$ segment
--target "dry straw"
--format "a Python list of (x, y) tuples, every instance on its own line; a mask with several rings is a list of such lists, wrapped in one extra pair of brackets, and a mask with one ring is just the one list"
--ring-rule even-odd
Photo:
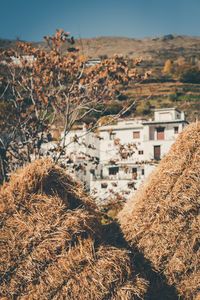
[(200, 299), (200, 194), (200, 122), (187, 127), (178, 138), (167, 155), (162, 161), (147, 181), (141, 187), (134, 196), (125, 206), (118, 216), (125, 238), (132, 247), (136, 246), (141, 254), (151, 262), (152, 267), (165, 275), (169, 284), (175, 286), (178, 294), (186, 299)]
[(93, 201), (82, 189), (81, 184), (77, 183), (60, 168), (48, 160), (34, 161), (25, 168), (12, 175), (9, 183), (3, 186), (0, 192), (0, 206), (1, 210), (0, 229), (0, 298), (11, 299), (112, 299), (136, 299), (143, 298), (147, 288), (147, 282), (136, 273), (128, 251), (107, 245), (103, 241), (99, 212)]

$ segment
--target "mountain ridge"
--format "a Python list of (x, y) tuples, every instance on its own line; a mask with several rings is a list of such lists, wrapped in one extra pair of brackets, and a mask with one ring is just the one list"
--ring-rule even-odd
[[(196, 52), (200, 58), (200, 36), (193, 36), (173, 34), (164, 35), (140, 38), (120, 37), (99, 36), (101, 37), (87, 38), (75, 39), (75, 45), (79, 47), (81, 52), (83, 52), (90, 58), (94, 58), (104, 56), (110, 57), (116, 53), (119, 53), (130, 58), (135, 58), (141, 56), (145, 59), (153, 59), (158, 56), (158, 51), (164, 50), (170, 52), (174, 51), (177, 52), (187, 52), (187, 54), (191, 52), (193, 56)], [(16, 46), (18, 40), (0, 39), (0, 48), (7, 49), (7, 48)], [(45, 42), (30, 42), (33, 46), (41, 48), (46, 48)]]

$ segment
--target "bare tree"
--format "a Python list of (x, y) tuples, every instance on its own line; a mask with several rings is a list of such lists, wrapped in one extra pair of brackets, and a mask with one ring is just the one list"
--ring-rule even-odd
[[(63, 124), (63, 137), (59, 142), (56, 150), (55, 161), (59, 161), (60, 157), (67, 146), (65, 139), (67, 135), (77, 123), (85, 122), (88, 117), (92, 120), (88, 125), (88, 132), (94, 130), (98, 126), (98, 118), (104, 114), (107, 106), (116, 96), (116, 89), (118, 90), (124, 86), (128, 86), (130, 83), (139, 81), (144, 78), (146, 74), (140, 75), (135, 68), (130, 67), (128, 61), (119, 55), (101, 61), (101, 63), (94, 66), (87, 66), (87, 59), (84, 55), (80, 54), (78, 50), (74, 45), (74, 39), (70, 36), (69, 32), (65, 33), (61, 30), (57, 30), (55, 35), (44, 37), (49, 47), (49, 51), (33, 48), (30, 44), (18, 42), (18, 48), (1, 52), (0, 57), (6, 71), (1, 82), (0, 108), (1, 112), (5, 114), (5, 110), (10, 110), (5, 119), (0, 120), (1, 131), (6, 142), (0, 143), (5, 155), (0, 157), (4, 164), (4, 179), (6, 179), (6, 174), (18, 167), (42, 155), (41, 146), (44, 142), (48, 140), (51, 125), (58, 122)], [(110, 120), (118, 118), (124, 114), (134, 106), (135, 102), (127, 103), (119, 113)], [(140, 59), (134, 61), (135, 66), (140, 62)], [(67, 48), (63, 47), (67, 44)]]

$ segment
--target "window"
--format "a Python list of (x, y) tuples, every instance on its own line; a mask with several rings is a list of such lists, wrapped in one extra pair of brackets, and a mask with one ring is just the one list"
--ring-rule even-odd
[(135, 183), (134, 182), (129, 182), (127, 185), (129, 189), (130, 187), (130, 189), (135, 187)]
[(94, 169), (90, 169), (90, 173), (93, 175), (95, 175), (95, 170)]
[(141, 170), (141, 171), (142, 176), (143, 175), (145, 174), (144, 169)]
[(179, 130), (178, 126), (176, 127), (174, 127), (174, 134), (178, 134), (178, 128)]
[(160, 145), (158, 146), (154, 146), (154, 159), (156, 160), (160, 160), (161, 152)]
[(133, 179), (137, 179), (137, 168), (132, 168), (132, 177)]
[(139, 150), (138, 153), (139, 155), (143, 155), (143, 150)]
[(158, 127), (160, 128), (157, 128), (157, 140), (164, 140), (164, 129), (166, 128), (162, 127)]
[(134, 131), (133, 134), (133, 138), (135, 139), (139, 139), (140, 137), (140, 131)]
[(102, 183), (101, 186), (101, 188), (107, 188), (108, 184), (106, 183)]
[(110, 132), (109, 138), (111, 139), (109, 140), (114, 140), (116, 135), (116, 133), (112, 132)]
[(116, 175), (119, 171), (119, 167), (113, 167), (109, 168), (109, 175)]

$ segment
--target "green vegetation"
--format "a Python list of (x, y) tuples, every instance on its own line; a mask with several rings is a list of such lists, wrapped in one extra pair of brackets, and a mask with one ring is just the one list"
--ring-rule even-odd
[[(116, 37), (103, 37), (91, 39), (81, 39), (81, 46), (79, 40), (75, 41), (75, 47), (79, 47), (83, 56), (87, 54), (88, 58), (97, 58), (106, 59), (115, 53), (121, 53), (131, 64), (135, 58), (142, 56), (143, 60), (137, 68), (142, 73), (151, 70), (151, 76), (146, 78), (141, 84), (127, 88), (124, 86), (119, 92), (113, 101), (109, 103), (105, 109), (101, 107), (84, 118), (84, 121), (89, 124), (103, 116), (116, 114), (126, 105), (136, 101), (136, 105), (133, 106), (130, 112), (124, 116), (138, 117), (136, 116), (148, 118), (152, 116), (154, 108), (175, 107), (180, 110), (184, 110), (189, 121), (195, 121), (199, 110), (200, 80), (200, 71), (199, 66), (200, 54), (200, 50), (199, 46), (200, 38), (196, 37), (173, 35), (164, 36), (141, 39), (132, 39)], [(5, 49), (16, 46), (16, 41), (0, 40), (0, 47)], [(33, 43), (34, 47), (48, 51), (48, 47), (43, 43)], [(2, 65), (0, 73), (4, 72)]]
[(181, 57), (178, 58), (178, 59), (174, 61), (169, 59), (165, 62), (165, 66), (164, 67), (163, 72), (171, 76), (175, 79), (181, 82), (194, 83), (200, 83), (200, 73), (199, 62), (200, 61), (195, 58), (190, 58), (188, 61)]
[[(198, 118), (200, 117), (200, 94), (193, 94), (190, 92), (186, 93), (183, 91), (178, 93), (176, 89), (172, 90), (174, 91), (169, 91), (168, 95), (158, 96), (152, 96), (148, 101), (140, 102), (136, 105), (136, 110), (134, 113), (135, 116), (141, 116), (145, 115), (149, 117), (153, 115), (153, 110), (157, 108), (174, 107), (180, 110), (185, 112), (188, 121), (194, 121)], [(144, 108), (148, 106), (148, 111)]]

